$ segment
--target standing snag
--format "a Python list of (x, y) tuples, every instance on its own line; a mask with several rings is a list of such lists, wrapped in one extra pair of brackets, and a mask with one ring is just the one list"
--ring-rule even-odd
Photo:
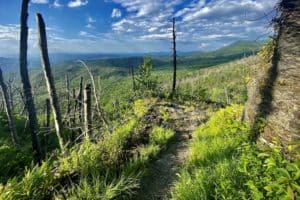
[(83, 91), (83, 77), (81, 77), (80, 80), (79, 90), (77, 96), (75, 104), (75, 111), (78, 110), (79, 116), (79, 123), (82, 123), (82, 107)]
[(171, 96), (173, 97), (175, 95), (176, 89), (176, 81), (177, 65), (177, 61), (176, 44), (176, 31), (175, 22), (175, 18), (173, 18), (173, 26), (172, 30), (173, 36), (173, 78), (172, 91)]
[(98, 115), (106, 126), (108, 129), (108, 123), (104, 115), (104, 112), (100, 106), (99, 100), (96, 89), (96, 85), (95, 82), (94, 77), (91, 70), (90, 69), (86, 64), (86, 63), (80, 60), (78, 61), (83, 64), (83, 65), (87, 70), (91, 80), (93, 88), (94, 97), (96, 105), (97, 113)]
[(91, 138), (92, 132), (92, 117), (91, 100), (91, 84), (87, 84), (85, 89), (84, 96), (84, 120), (85, 130), (86, 138), (89, 139)]
[(0, 68), (0, 86), (1, 86), (4, 99), (5, 107), (6, 112), (9, 126), (10, 131), (12, 139), (12, 143), (13, 142), (15, 146), (18, 146), (18, 139), (15, 125), (15, 121), (14, 121), (12, 109), (11, 104), (9, 98), (8, 90), (7, 86), (4, 81), (1, 66)]
[(45, 122), (44, 127), (45, 125), (44, 140), (44, 145), (43, 143), (44, 147), (43, 147), (44, 149), (44, 153), (46, 156), (48, 144), (48, 140), (50, 132), (50, 118), (51, 112), (50, 114), (51, 110), (50, 99), (47, 98), (45, 102)]
[(28, 8), (29, 0), (22, 0), (22, 4), (20, 20), (21, 21), (20, 28), (21, 28), (20, 35), (20, 53), (19, 57), (20, 63), (20, 69), (21, 79), (23, 87), (23, 91), (25, 103), (25, 106), (28, 114), (29, 126), (31, 135), (33, 152), (33, 156), (35, 160), (36, 163), (41, 164), (42, 154), (42, 153), (38, 136), (38, 125), (35, 106), (32, 91), (31, 85), (28, 72), (27, 61), (27, 52), (28, 46), (27, 42), (28, 38), (28, 26), (27, 28)]
[(44, 72), (47, 88), (52, 106), (54, 115), (54, 119), (56, 132), (61, 150), (64, 151), (64, 143), (62, 135), (63, 127), (62, 122), (62, 118), (58, 99), (55, 86), (54, 80), (51, 69), (50, 64), (48, 53), (47, 44), (46, 32), (45, 28), (45, 24), (41, 14), (38, 13), (36, 16), (38, 28), (39, 42), (40, 52), (41, 56), (41, 60)]

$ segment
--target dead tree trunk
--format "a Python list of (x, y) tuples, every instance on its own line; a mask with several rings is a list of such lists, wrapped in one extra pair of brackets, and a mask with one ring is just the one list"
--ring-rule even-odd
[(86, 63), (80, 60), (78, 61), (83, 64), (83, 65), (87, 70), (91, 79), (93, 87), (94, 97), (96, 105), (97, 113), (98, 115), (101, 119), (106, 127), (108, 128), (108, 123), (104, 115), (104, 112), (100, 106), (99, 99), (97, 94), (95, 82), (94, 77), (90, 69), (86, 64)]
[(91, 100), (91, 84), (87, 84), (85, 89), (84, 98), (84, 121), (86, 138), (89, 139), (91, 138), (92, 132), (92, 117)]
[(54, 119), (56, 132), (61, 150), (64, 151), (64, 143), (62, 135), (63, 127), (62, 122), (62, 118), (58, 99), (56, 91), (54, 79), (51, 70), (47, 46), (47, 40), (46, 35), (45, 24), (41, 14), (38, 13), (36, 16), (38, 28), (39, 40), (39, 44), (41, 57), (41, 61), (43, 66), (44, 72), (47, 88), (52, 106), (53, 111), (54, 115)]
[(74, 129), (76, 122), (76, 112), (77, 112), (76, 108), (76, 91), (73, 87), (73, 93), (72, 95), (73, 99), (71, 100), (75, 101), (75, 103), (72, 105), (74, 105), (73, 114), (71, 118), (70, 124), (71, 122), (71, 124), (69, 128), (71, 128), (71, 142), (74, 142), (76, 139), (76, 131)]
[(0, 112), (3, 112), (4, 110), (4, 99), (1, 89), (0, 91)]
[(10, 100), (10, 106), (12, 110), (12, 113), (14, 109), (14, 105), (13, 96), (14, 98), (13, 86), (12, 86), (14, 81), (11, 77), (8, 82), (8, 88)]
[(171, 96), (173, 97), (175, 95), (176, 91), (176, 80), (177, 66), (177, 62), (176, 45), (176, 31), (175, 22), (175, 18), (173, 18), (173, 31), (172, 29), (173, 37), (173, 78), (172, 91)]
[(83, 77), (81, 77), (80, 82), (80, 84), (78, 94), (76, 100), (75, 109), (76, 111), (76, 107), (77, 108), (79, 115), (79, 123), (82, 123), (82, 107), (83, 91)]
[(51, 112), (50, 114), (51, 110), (50, 99), (46, 99), (45, 110), (45, 122), (44, 127), (45, 125), (44, 141), (44, 154), (46, 155), (47, 152), (48, 142), (50, 131), (50, 118)]
[(22, 0), (22, 4), (20, 20), (21, 21), (20, 28), (21, 28), (20, 35), (20, 58), (19, 56), (20, 62), (20, 69), (21, 79), (23, 86), (23, 91), (25, 99), (25, 105), (27, 110), (30, 130), (31, 134), (33, 152), (33, 156), (35, 160), (36, 163), (41, 164), (42, 154), (38, 136), (38, 125), (35, 106), (31, 88), (31, 85), (28, 72), (27, 63), (27, 52), (28, 46), (27, 42), (28, 38), (28, 31), (27, 22), (28, 14), (27, 12), (28, 8), (29, 0)]
[(15, 125), (15, 120), (14, 122), (13, 114), (9, 98), (8, 89), (5, 83), (3, 78), (1, 66), (0, 68), (0, 86), (1, 86), (4, 99), (7, 117), (9, 126), (10, 132), (12, 139), (12, 143), (13, 141), (14, 145), (18, 147), (18, 140), (17, 133)]

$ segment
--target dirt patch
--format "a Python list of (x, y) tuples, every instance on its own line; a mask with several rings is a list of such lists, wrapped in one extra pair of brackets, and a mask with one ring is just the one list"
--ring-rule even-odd
[[(168, 146), (166, 150), (161, 152), (157, 160), (150, 164), (147, 173), (141, 181), (141, 188), (135, 198), (140, 200), (155, 199), (167, 199), (170, 195), (171, 188), (177, 177), (177, 173), (179, 172), (180, 168), (186, 160), (188, 156), (188, 147), (189, 141), (192, 137), (192, 133), (200, 124), (205, 122), (208, 118), (204, 111), (194, 108), (186, 107), (179, 105), (165, 102), (161, 102), (153, 107), (152, 118), (154, 119), (163, 126), (170, 128), (175, 131), (175, 137)], [(162, 119), (164, 118), (169, 118), (166, 120)], [(155, 117), (154, 113), (158, 114)]]

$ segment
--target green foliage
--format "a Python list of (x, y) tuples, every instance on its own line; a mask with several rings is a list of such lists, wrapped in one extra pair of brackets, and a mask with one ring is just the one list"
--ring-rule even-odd
[(154, 126), (150, 135), (150, 143), (155, 144), (162, 146), (165, 146), (168, 142), (174, 135), (174, 133), (173, 131), (169, 129), (165, 129), (162, 127)]
[(140, 93), (145, 94), (149, 93), (151, 94), (157, 90), (157, 80), (155, 80), (152, 76), (152, 67), (153, 69), (152, 63), (152, 59), (149, 57), (145, 57), (144, 60), (143, 64), (139, 67), (139, 69), (137, 73), (136, 80), (137, 81), (136, 88)]
[(48, 199), (53, 191), (53, 187), (56, 183), (55, 176), (53, 173), (51, 164), (48, 162), (44, 162), (40, 167), (36, 166), (32, 169), (26, 171), (24, 176), (20, 182), (15, 178), (11, 180), (10, 179), (4, 189), (0, 190), (0, 199), (7, 200), (31, 200)]
[(152, 98), (147, 98), (149, 99), (139, 99), (134, 102), (133, 107), (134, 114), (139, 118), (140, 118), (145, 115), (148, 110), (149, 110), (149, 106), (155, 103), (156, 100)]
[(152, 158), (156, 158), (155, 157), (159, 152), (161, 149), (159, 145), (152, 144), (148, 144), (148, 145), (138, 147), (137, 151), (136, 153), (126, 166), (124, 170), (126, 175), (127, 173), (128, 175), (132, 174), (136, 174), (137, 176), (142, 175), (142, 174), (145, 169), (145, 168)]
[(163, 117), (163, 121), (166, 122), (168, 122), (169, 121), (171, 116), (170, 115), (166, 110), (166, 108), (164, 107), (160, 107), (159, 110), (159, 114)]
[(32, 161), (31, 148), (30, 140), (26, 136), (27, 132), (24, 129), (25, 120), (19, 117), (15, 118), (16, 126), (18, 135), (21, 139), (22, 149), (18, 149), (13, 145), (11, 141), (11, 137), (9, 133), (7, 118), (4, 113), (0, 113), (0, 183), (4, 183), (10, 178), (22, 174), (25, 168), (30, 166)]
[(87, 174), (91, 172), (101, 172), (105, 173), (108, 168), (114, 169), (118, 163), (121, 151), (134, 127), (137, 122), (134, 118), (124, 125), (119, 127), (112, 133), (105, 133), (102, 138), (98, 143), (94, 143), (86, 140), (81, 144), (76, 145), (71, 151), (69, 157), (63, 157), (59, 158), (60, 165), (60, 169), (62, 173), (66, 173), (78, 172), (81, 174)]
[(16, 149), (14, 146), (4, 144), (0, 146), (0, 183), (6, 182), (9, 178), (23, 173), (24, 167), (29, 166), (30, 166), (32, 159), (31, 153), (31, 149), (27, 149), (22, 151)]
[(139, 186), (135, 177), (122, 176), (119, 178), (112, 180), (114, 181), (109, 181), (102, 177), (96, 175), (92, 175), (81, 179), (78, 185), (74, 184), (69, 190), (64, 192), (64, 195), (57, 195), (56, 198), (57, 200), (61, 199), (63, 200), (67, 195), (69, 200), (85, 199), (94, 200), (107, 200), (125, 197), (130, 198), (133, 194), (135, 189)]
[(299, 198), (300, 192), (300, 168), (299, 163), (292, 163), (289, 161), (284, 159), (280, 153), (280, 150), (276, 148), (272, 149), (262, 152), (258, 150), (254, 147), (247, 144), (246, 145), (240, 158), (239, 171), (243, 174), (246, 181), (247, 188), (250, 192), (252, 198), (257, 199), (291, 199), (291, 200)]
[(260, 59), (262, 64), (264, 68), (266, 64), (267, 66), (271, 61), (274, 51), (275, 44), (275, 40), (271, 39), (261, 48), (261, 49), (258, 53), (258, 55)]
[(162, 148), (165, 148), (167, 144), (174, 135), (173, 131), (172, 130), (161, 128), (163, 127), (154, 126), (149, 136), (150, 137), (149, 144), (140, 146), (136, 149), (136, 153), (125, 168), (126, 175), (127, 174), (142, 174), (149, 162), (160, 152)]
[(222, 109), (215, 113), (207, 123), (199, 127), (194, 133), (195, 138), (190, 147), (190, 153), (188, 161), (179, 176), (179, 180), (175, 185), (173, 192), (172, 199), (188, 200), (199, 199), (289, 199), (293, 200), (299, 198), (299, 194), (300, 175), (299, 164), (290, 162), (284, 159), (277, 148), (267, 151), (258, 150), (256, 144), (252, 144), (249, 140), (250, 131), (247, 125), (243, 124), (240, 120), (243, 106), (233, 105), (233, 106)]
[(256, 60), (252, 57), (246, 59), (218, 66), (187, 73), (185, 76), (178, 78), (178, 85), (177, 94), (176, 98), (182, 102), (191, 101), (199, 103), (214, 103), (220, 105), (230, 105), (236, 103), (244, 103), (247, 99), (247, 79), (245, 78), (249, 76), (250, 67), (249, 64), (255, 64)]
[[(47, 162), (40, 167), (30, 168), (31, 160), (30, 138), (27, 130), (24, 130), (25, 119), (16, 116), (17, 130), (23, 143), (20, 151), (13, 148), (11, 144), (5, 115), (0, 113), (0, 181), (9, 184), (0, 186), (0, 199), (42, 199), (53, 198), (54, 190), (58, 189), (55, 198), (64, 198), (60, 192), (65, 192), (66, 199), (112, 199), (130, 197), (137, 186), (138, 179), (149, 163), (167, 144), (175, 134), (170, 130), (155, 126), (149, 135), (149, 144), (128, 144), (133, 133), (138, 134), (141, 120), (153, 103), (154, 99), (146, 100), (136, 99), (140, 97), (157, 95), (161, 97), (168, 96), (169, 89), (172, 76), (169, 69), (169, 60), (165, 58), (145, 58), (137, 73), (136, 79), (138, 92), (132, 92), (132, 80), (128, 71), (126, 62), (122, 58), (115, 59), (88, 61), (95, 78), (97, 90), (101, 98), (101, 105), (112, 124), (112, 132), (99, 131), (99, 141), (85, 141), (72, 147), (66, 155), (62, 156), (50, 151), (56, 147), (55, 134), (50, 134), (48, 155), (53, 158), (54, 163)], [(245, 77), (248, 72), (248, 65), (242, 62), (236, 62), (207, 69), (198, 69), (218, 63), (222, 63), (240, 57), (246, 43), (238, 43), (226, 49), (208, 54), (180, 57), (178, 64), (178, 99), (184, 101), (216, 103), (223, 105), (234, 103), (242, 103), (246, 100)], [(215, 174), (212, 179), (207, 179), (202, 184), (213, 189), (215, 184), (221, 185), (216, 190), (216, 196), (223, 192), (225, 197), (236, 184), (232, 184), (228, 181), (222, 182), (226, 177), (235, 177), (228, 168), (237, 169), (236, 164), (226, 157), (232, 156), (243, 138), (240, 138), (236, 132), (244, 132), (246, 126), (234, 121), (229, 121), (230, 127), (220, 121), (229, 113), (225, 113), (210, 124), (210, 128), (204, 128), (196, 133), (197, 137), (195, 141), (208, 137), (205, 142), (191, 144), (190, 166), (215, 165), (208, 170), (203, 170), (190, 174), (191, 167), (188, 167), (184, 176), (189, 177), (191, 183), (185, 190), (191, 189), (197, 194), (201, 195), (199, 188), (193, 181), (199, 183), (211, 174)], [(56, 84), (61, 100), (62, 113), (66, 112), (65, 74), (70, 73), (71, 88), (78, 89), (80, 76), (83, 76), (85, 83), (90, 80), (86, 70), (76, 64), (65, 63), (53, 70)], [(35, 95), (40, 125), (44, 123), (44, 102), (47, 95), (41, 70), (32, 70), (31, 79), (36, 87)], [(61, 188), (60, 181), (71, 177), (75, 175), (79, 177)], [(164, 109), (159, 109), (163, 119), (166, 123), (171, 117)], [(134, 66), (138, 66), (143, 58), (134, 58)], [(293, 183), (285, 187), (295, 189)], [(20, 98), (16, 100), (16, 105), (21, 102)], [(218, 127), (218, 119), (220, 123), (223, 128)], [(228, 133), (221, 137), (223, 131)], [(162, 83), (162, 87), (158, 87), (158, 83)], [(242, 173), (236, 169), (235, 173)], [(205, 132), (204, 136), (199, 132)]]

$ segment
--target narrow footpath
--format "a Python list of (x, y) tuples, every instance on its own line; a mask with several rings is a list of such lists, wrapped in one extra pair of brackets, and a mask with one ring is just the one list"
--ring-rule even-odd
[(164, 109), (168, 116), (169, 116), (169, 120), (167, 122), (163, 122), (162, 125), (173, 130), (175, 134), (174, 138), (165, 150), (161, 152), (157, 160), (150, 164), (148, 168), (146, 176), (142, 180), (141, 184), (141, 188), (135, 199), (140, 200), (153, 200), (168, 199), (171, 194), (171, 189), (173, 184), (177, 178), (177, 173), (179, 172), (180, 168), (185, 162), (188, 156), (188, 145), (192, 136), (193, 131), (201, 124), (205, 122), (207, 119), (206, 113), (196, 108), (192, 108), (166, 102), (157, 104), (153, 109), (154, 111), (160, 109)]

